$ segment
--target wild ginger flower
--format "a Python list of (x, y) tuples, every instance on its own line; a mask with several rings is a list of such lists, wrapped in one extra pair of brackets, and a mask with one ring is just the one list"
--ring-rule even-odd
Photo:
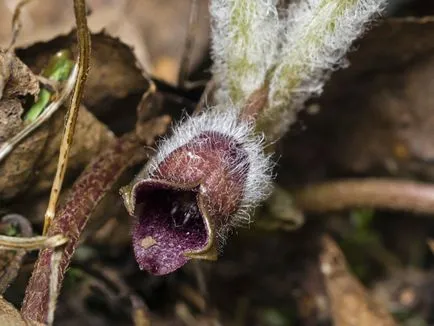
[[(331, 71), (341, 64), (344, 56), (354, 40), (364, 31), (365, 24), (381, 9), (386, 0), (307, 0), (294, 2), (286, 14), (278, 15), (277, 0), (211, 0), (210, 12), (213, 19), (212, 42), (214, 65), (213, 72), (218, 85), (216, 100), (222, 108), (187, 120), (176, 128), (172, 137), (164, 141), (158, 152), (135, 181), (123, 190), (124, 201), (131, 215), (135, 217), (133, 229), (133, 245), (136, 258), (141, 268), (156, 274), (166, 274), (176, 270), (191, 258), (216, 259), (218, 246), (227, 232), (234, 226), (247, 219), (249, 210), (264, 199), (270, 185), (269, 161), (262, 151), (261, 141), (252, 135), (252, 129), (265, 131), (268, 141), (276, 140), (285, 132), (306, 99), (313, 94), (318, 94)], [(254, 105), (255, 114), (250, 114), (250, 100), (260, 91), (266, 92), (263, 103)], [(227, 103), (234, 103), (241, 111), (241, 115), (256, 120), (256, 127), (241, 121), (237, 118), (238, 112)]]
[(134, 253), (140, 268), (157, 275), (167, 274), (179, 268), (192, 258), (213, 260), (217, 258), (218, 249), (228, 232), (235, 226), (249, 221), (250, 210), (266, 197), (269, 191), (271, 178), (269, 160), (262, 150), (261, 139), (252, 135), (252, 126), (244, 122), (238, 120), (235, 110), (223, 111), (216, 109), (193, 118), (189, 118), (174, 129), (172, 136), (162, 142), (156, 156), (150, 160), (138, 177), (122, 191), (126, 207), (134, 219), (132, 235)]

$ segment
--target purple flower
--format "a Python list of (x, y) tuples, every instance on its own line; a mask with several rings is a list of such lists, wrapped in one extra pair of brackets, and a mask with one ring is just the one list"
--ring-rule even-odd
[(144, 169), (129, 186), (123, 188), (122, 192), (127, 209), (134, 218), (132, 236), (135, 256), (140, 268), (157, 275), (170, 273), (182, 266), (191, 258), (213, 260), (217, 259), (218, 248), (228, 232), (235, 226), (249, 221), (249, 211), (262, 201), (269, 191), (271, 177), (268, 159), (263, 153), (260, 139), (252, 135), (251, 126), (238, 120), (235, 112), (208, 112), (196, 117), (188, 119), (174, 130), (172, 137), (163, 141), (156, 156), (148, 162)]

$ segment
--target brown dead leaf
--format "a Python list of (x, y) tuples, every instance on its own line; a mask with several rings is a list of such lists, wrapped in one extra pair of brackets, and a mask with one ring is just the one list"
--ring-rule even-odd
[(383, 326), (396, 325), (394, 321), (387, 311), (378, 303), (373, 301), (366, 290), (358, 280), (349, 272), (345, 258), (342, 252), (334, 241), (334, 240), (325, 235), (322, 240), (323, 247), (320, 256), (320, 267), (323, 274), (326, 288), (329, 298), (333, 321), (335, 326), (373, 326), (371, 325)]
[[(38, 129), (18, 145), (0, 165), (0, 198), (6, 200), (29, 188), (35, 193), (48, 190), (51, 184), (55, 169), (64, 120), (64, 110), (60, 110), (53, 115), (52, 119)], [(77, 123), (76, 130), (69, 163), (70, 174), (84, 167), (96, 153), (113, 140), (114, 136), (110, 131), (91, 114), (82, 107), (80, 111)]]
[(39, 84), (37, 78), (27, 66), (10, 51), (0, 51), (0, 144), (17, 133), (22, 127), (22, 122), (21, 117), (23, 110), (21, 99), (26, 95), (35, 96), (39, 91)]
[(10, 76), (11, 70), (10, 68), (12, 59), (12, 53), (8, 51), (3, 51), (5, 52), (0, 52), (0, 100), (3, 96), (3, 92), (7, 82)]
[[(69, 168), (71, 173), (82, 168), (98, 153), (109, 145), (114, 139), (113, 133), (103, 124), (96, 119), (86, 108), (82, 106), (79, 113), (72, 148), (71, 146)], [(38, 162), (38, 177), (37, 182), (31, 192), (42, 192), (50, 189), (52, 181), (52, 177), (55, 173), (57, 164), (57, 160), (63, 125), (63, 119), (58, 119), (52, 122), (54, 130), (58, 131), (48, 141), (43, 155)]]
[(0, 325), (5, 326), (28, 326), (26, 322), (24, 321), (19, 312), (13, 305), (0, 296)]
[(26, 188), (30, 186), (29, 180), (33, 175), (33, 170), (38, 158), (44, 147), (49, 135), (49, 126), (47, 125), (38, 129), (28, 137), (21, 142), (0, 164), (0, 197), (4, 200), (10, 199)]
[(21, 117), (24, 110), (19, 100), (17, 99), (2, 99), (0, 102), (0, 144), (4, 142), (11, 137), (17, 133), (22, 127), (22, 121)]
[(9, 75), (8, 73), (7, 78), (3, 92), (3, 98), (13, 98), (21, 96), (30, 95), (34, 96), (38, 94), (39, 90), (39, 83), (36, 77), (32, 71), (17, 57), (15, 55), (8, 52), (0, 52), (0, 56), (7, 57), (4, 59), (0, 60), (0, 63), (10, 66), (7, 68), (3, 68), (0, 70), (9, 70)]
[[(100, 117), (113, 111), (126, 109), (117, 106), (117, 101), (131, 94), (141, 94), (149, 87), (148, 76), (141, 68), (133, 53), (131, 48), (126, 45), (119, 40), (108, 35), (104, 32), (92, 35), (92, 48), (91, 69), (86, 84), (83, 104), (93, 113)], [(24, 50), (17, 51), (24, 62), (26, 62), (35, 71), (40, 71), (47, 63), (51, 55), (62, 49), (69, 49), (76, 53), (76, 47), (75, 32), (72, 32), (65, 36), (60, 36), (48, 42), (41, 43), (37, 43)]]
[[(135, 58), (130, 48), (119, 41), (102, 33), (93, 36), (92, 43), (93, 49), (92, 68), (86, 86), (84, 102), (100, 116), (106, 115), (109, 119), (135, 119), (134, 106), (130, 109), (119, 107), (119, 100), (127, 97), (131, 94), (140, 94), (149, 87), (148, 79), (139, 67)], [(46, 190), (50, 187), (51, 177), (54, 173), (63, 121), (64, 111), (60, 110), (51, 120), (28, 137), (0, 164), (0, 198), (5, 199), (10, 199), (30, 186), (29, 180), (33, 180), (32, 192), (38, 192)], [(71, 175), (86, 164), (95, 153), (113, 139), (112, 133), (89, 113), (83, 109), (80, 113), (73, 147), (71, 153), (70, 166), (72, 170), (67, 175)], [(18, 51), (21, 58), (32, 67), (32, 71), (40, 71), (47, 63), (52, 54), (61, 49), (70, 49), (75, 50), (75, 38), (73, 33), (56, 39), (47, 43), (38, 43), (27, 49)], [(13, 116), (16, 121), (21, 112), (15, 110)], [(15, 126), (20, 123), (9, 124)], [(14, 132), (19, 128), (15, 127)], [(7, 136), (13, 134), (9, 132)]]

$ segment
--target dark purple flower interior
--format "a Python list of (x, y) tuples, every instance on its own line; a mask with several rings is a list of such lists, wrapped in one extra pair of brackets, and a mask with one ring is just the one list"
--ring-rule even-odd
[(135, 221), (133, 228), (133, 245), (136, 259), (141, 269), (145, 269), (153, 274), (160, 275), (172, 272), (186, 263), (188, 259), (183, 253), (203, 248), (207, 242), (207, 231), (197, 204), (197, 193), (195, 189), (187, 191), (170, 189), (154, 181), (142, 181), (135, 189), (136, 202)]

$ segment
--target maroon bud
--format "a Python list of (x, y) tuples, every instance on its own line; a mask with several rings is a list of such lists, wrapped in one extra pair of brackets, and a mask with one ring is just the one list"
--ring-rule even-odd
[(134, 218), (132, 237), (135, 256), (140, 268), (157, 275), (167, 274), (179, 268), (192, 258), (216, 260), (219, 242), (233, 226), (241, 224), (243, 220), (248, 219), (248, 212), (262, 200), (269, 191), (270, 178), (268, 158), (262, 153), (260, 141), (252, 135), (249, 125), (237, 121), (235, 114), (221, 113), (206, 113), (188, 120), (175, 129), (173, 136), (163, 142), (155, 158), (150, 161), (140, 175), (133, 183), (122, 190), (127, 209)]

